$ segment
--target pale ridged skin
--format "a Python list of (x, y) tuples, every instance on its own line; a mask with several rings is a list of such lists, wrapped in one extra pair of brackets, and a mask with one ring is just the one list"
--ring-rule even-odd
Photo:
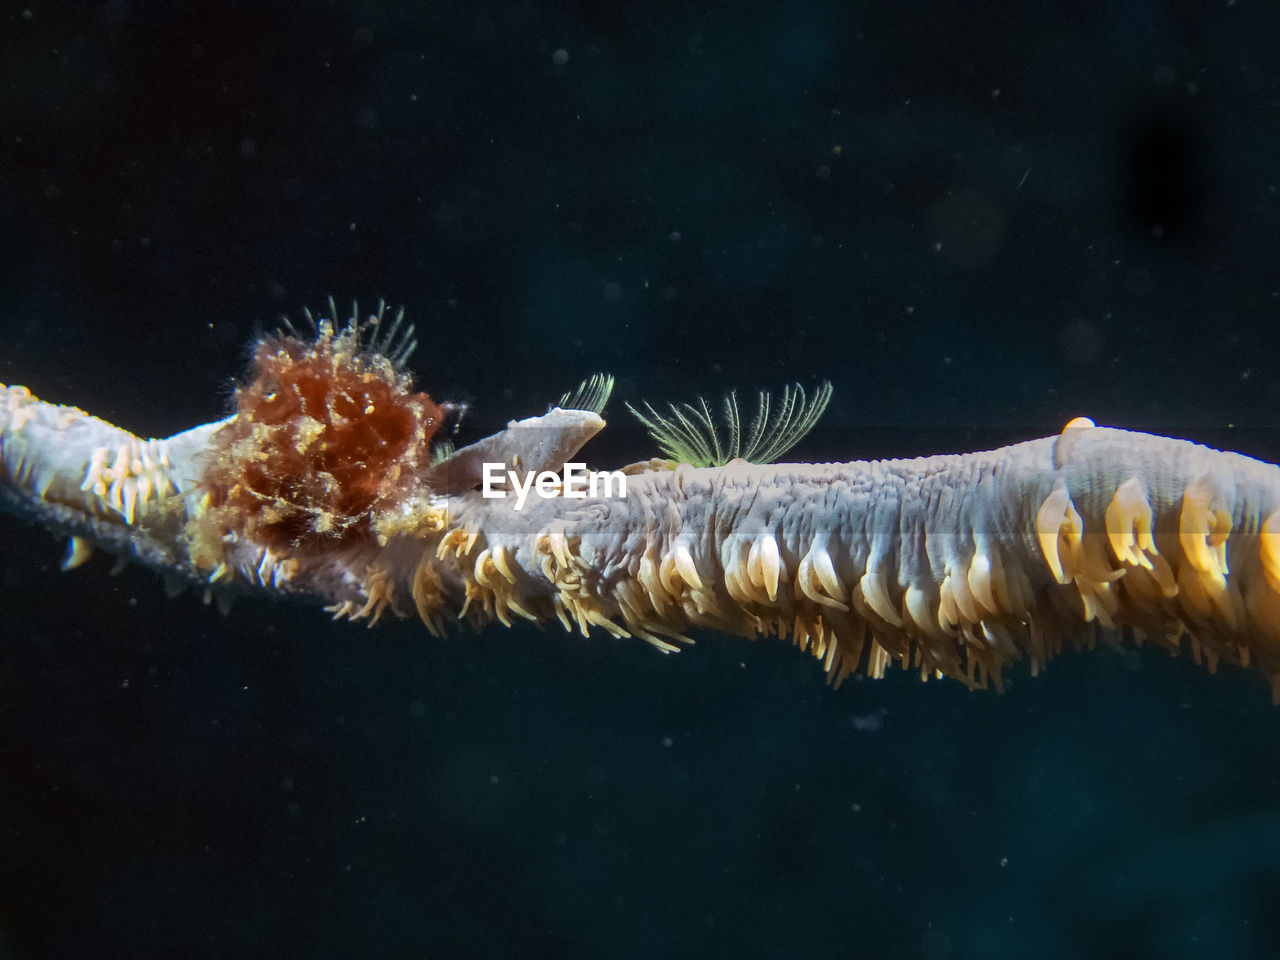
[[(351, 618), (418, 613), (433, 631), (460, 617), (477, 624), (526, 618), (640, 637), (665, 650), (685, 640), (690, 627), (790, 636), (820, 658), (837, 681), (860, 666), (878, 676), (891, 661), (983, 686), (1013, 661), (1028, 660), (1034, 672), (1066, 644), (1091, 643), (1099, 624), (1176, 647), (1185, 632), (1197, 658), (1257, 664), (1280, 695), (1280, 521), (1280, 467), (1172, 439), (1073, 422), (1061, 435), (981, 453), (892, 461), (648, 469), (628, 476), (626, 497), (577, 499), (531, 497), (522, 508), (469, 491), (443, 495), (422, 489), (377, 523), (378, 539), (337, 549), (271, 553), (244, 539), (228, 538), (221, 566), (200, 569), (187, 552), (185, 523), (202, 510), (199, 458), (219, 424), (206, 425), (164, 441), (144, 441), (73, 409), (43, 404), (16, 386), (0, 392), (0, 502), (9, 511), (215, 590), (246, 589), (315, 597)], [(69, 566), (88, 555), (76, 539)]]
[(84, 538), (111, 552), (130, 557), (159, 570), (192, 579), (200, 575), (189, 563), (181, 538), (187, 508), (186, 495), (196, 487), (200, 471), (196, 458), (220, 423), (202, 425), (164, 440), (144, 440), (74, 407), (39, 402), (22, 386), (0, 387), (0, 507), (54, 531)]

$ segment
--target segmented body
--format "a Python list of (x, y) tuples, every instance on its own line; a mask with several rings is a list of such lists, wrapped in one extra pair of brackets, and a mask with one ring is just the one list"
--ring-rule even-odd
[[(219, 557), (193, 556), (191, 528), (222, 495), (208, 488), (209, 460), (220, 456), (218, 422), (161, 441), (144, 441), (75, 409), (42, 403), (18, 386), (0, 393), (0, 496), (6, 509), (215, 590), (245, 588), (313, 597), (354, 618), (417, 613), (434, 631), (461, 617), (477, 624), (523, 618), (644, 639), (665, 650), (687, 640), (691, 627), (790, 637), (820, 659), (837, 682), (859, 667), (879, 676), (892, 661), (975, 685), (997, 684), (1009, 663), (1025, 659), (1035, 671), (1068, 644), (1091, 644), (1099, 627), (1177, 647), (1186, 635), (1197, 659), (1256, 664), (1280, 693), (1280, 466), (1178, 440), (1073, 422), (1061, 435), (985, 452), (890, 461), (652, 469), (630, 475), (625, 497), (534, 498), (518, 511), (511, 500), (485, 499), (465, 474), (442, 493), (439, 475), (400, 485), (397, 500), (368, 522), (363, 539), (261, 543), (242, 530), (223, 531)], [(536, 449), (545, 461), (566, 459), (603, 422), (557, 410), (482, 441), (488, 454), (516, 462)], [(542, 432), (536, 445), (517, 429)]]

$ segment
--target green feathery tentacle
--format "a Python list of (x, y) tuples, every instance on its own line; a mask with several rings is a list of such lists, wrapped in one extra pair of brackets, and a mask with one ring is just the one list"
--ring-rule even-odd
[(586, 410), (601, 416), (613, 391), (615, 380), (613, 375), (602, 373), (595, 373), (581, 383), (576, 390), (564, 394), (557, 404), (560, 408), (568, 410)]
[(651, 404), (644, 402), (645, 413), (628, 403), (627, 407), (646, 428), (662, 452), (674, 461), (698, 467), (719, 466), (739, 457), (753, 463), (774, 463), (812, 430), (829, 404), (834, 388), (824, 380), (810, 398), (800, 384), (785, 386), (780, 400), (775, 407), (771, 395), (763, 391), (759, 394), (756, 411), (744, 446), (739, 408), (735, 393), (730, 393), (723, 400), (724, 429), (718, 425), (705, 398), (698, 397), (696, 404), (669, 404), (670, 414), (659, 413)]

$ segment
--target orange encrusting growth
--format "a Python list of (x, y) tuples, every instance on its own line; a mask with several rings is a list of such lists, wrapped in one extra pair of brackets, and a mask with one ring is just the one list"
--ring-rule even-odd
[(354, 319), (337, 334), (330, 320), (321, 320), (313, 342), (283, 332), (267, 336), (256, 348), (249, 382), (235, 390), (236, 414), (213, 438), (202, 479), (209, 507), (191, 521), (192, 554), (202, 567), (218, 567), (225, 543), (246, 537), (277, 554), (312, 551), (374, 540), (378, 511), (399, 503), (430, 463), (430, 443), (445, 413), (426, 393), (413, 393), (411, 376), (371, 344), (362, 344), (362, 329)]

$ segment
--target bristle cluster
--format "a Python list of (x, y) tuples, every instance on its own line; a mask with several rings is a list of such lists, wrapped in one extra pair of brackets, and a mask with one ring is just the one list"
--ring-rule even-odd
[(177, 489), (170, 474), (170, 465), (166, 446), (163, 440), (131, 438), (113, 448), (102, 446), (93, 451), (81, 488), (85, 492), (92, 492), (102, 507), (118, 513), (127, 524), (132, 524), (136, 516), (144, 514), (154, 505), (162, 502)]
[[(1189, 636), (1193, 657), (1214, 672), (1220, 659), (1246, 666), (1254, 662), (1270, 679), (1274, 698), (1280, 703), (1280, 578), (1274, 574), (1280, 569), (1280, 512), (1265, 518), (1258, 533), (1234, 532), (1226, 495), (1207, 477), (1188, 482), (1168, 523), (1158, 525), (1146, 486), (1135, 476), (1120, 483), (1106, 508), (1100, 530), (1083, 520), (1063, 485), (1056, 486), (1038, 510), (1036, 526), (1043, 557), (1057, 583), (1075, 590), (1083, 618), (1110, 628), (1129, 627), (1138, 639), (1153, 638), (1176, 650), (1184, 633)], [(1228, 545), (1238, 539), (1245, 542), (1236, 554), (1246, 560), (1234, 573), (1228, 560)]]
[(412, 347), (412, 328), (400, 335), (397, 324), (385, 335), (367, 335), (373, 320), (362, 324), (352, 320), (338, 331), (329, 319), (317, 322), (315, 339), (303, 340), (295, 331), (267, 336), (257, 347), (249, 381), (236, 391), (236, 415), (216, 434), (203, 481), (209, 504), (192, 525), (193, 554), (205, 566), (216, 567), (221, 560), (223, 542), (246, 538), (281, 555), (374, 539), (379, 514), (395, 506), (430, 462), (432, 437), (442, 422), (443, 410), (424, 393), (413, 393), (411, 377), (399, 365)]

